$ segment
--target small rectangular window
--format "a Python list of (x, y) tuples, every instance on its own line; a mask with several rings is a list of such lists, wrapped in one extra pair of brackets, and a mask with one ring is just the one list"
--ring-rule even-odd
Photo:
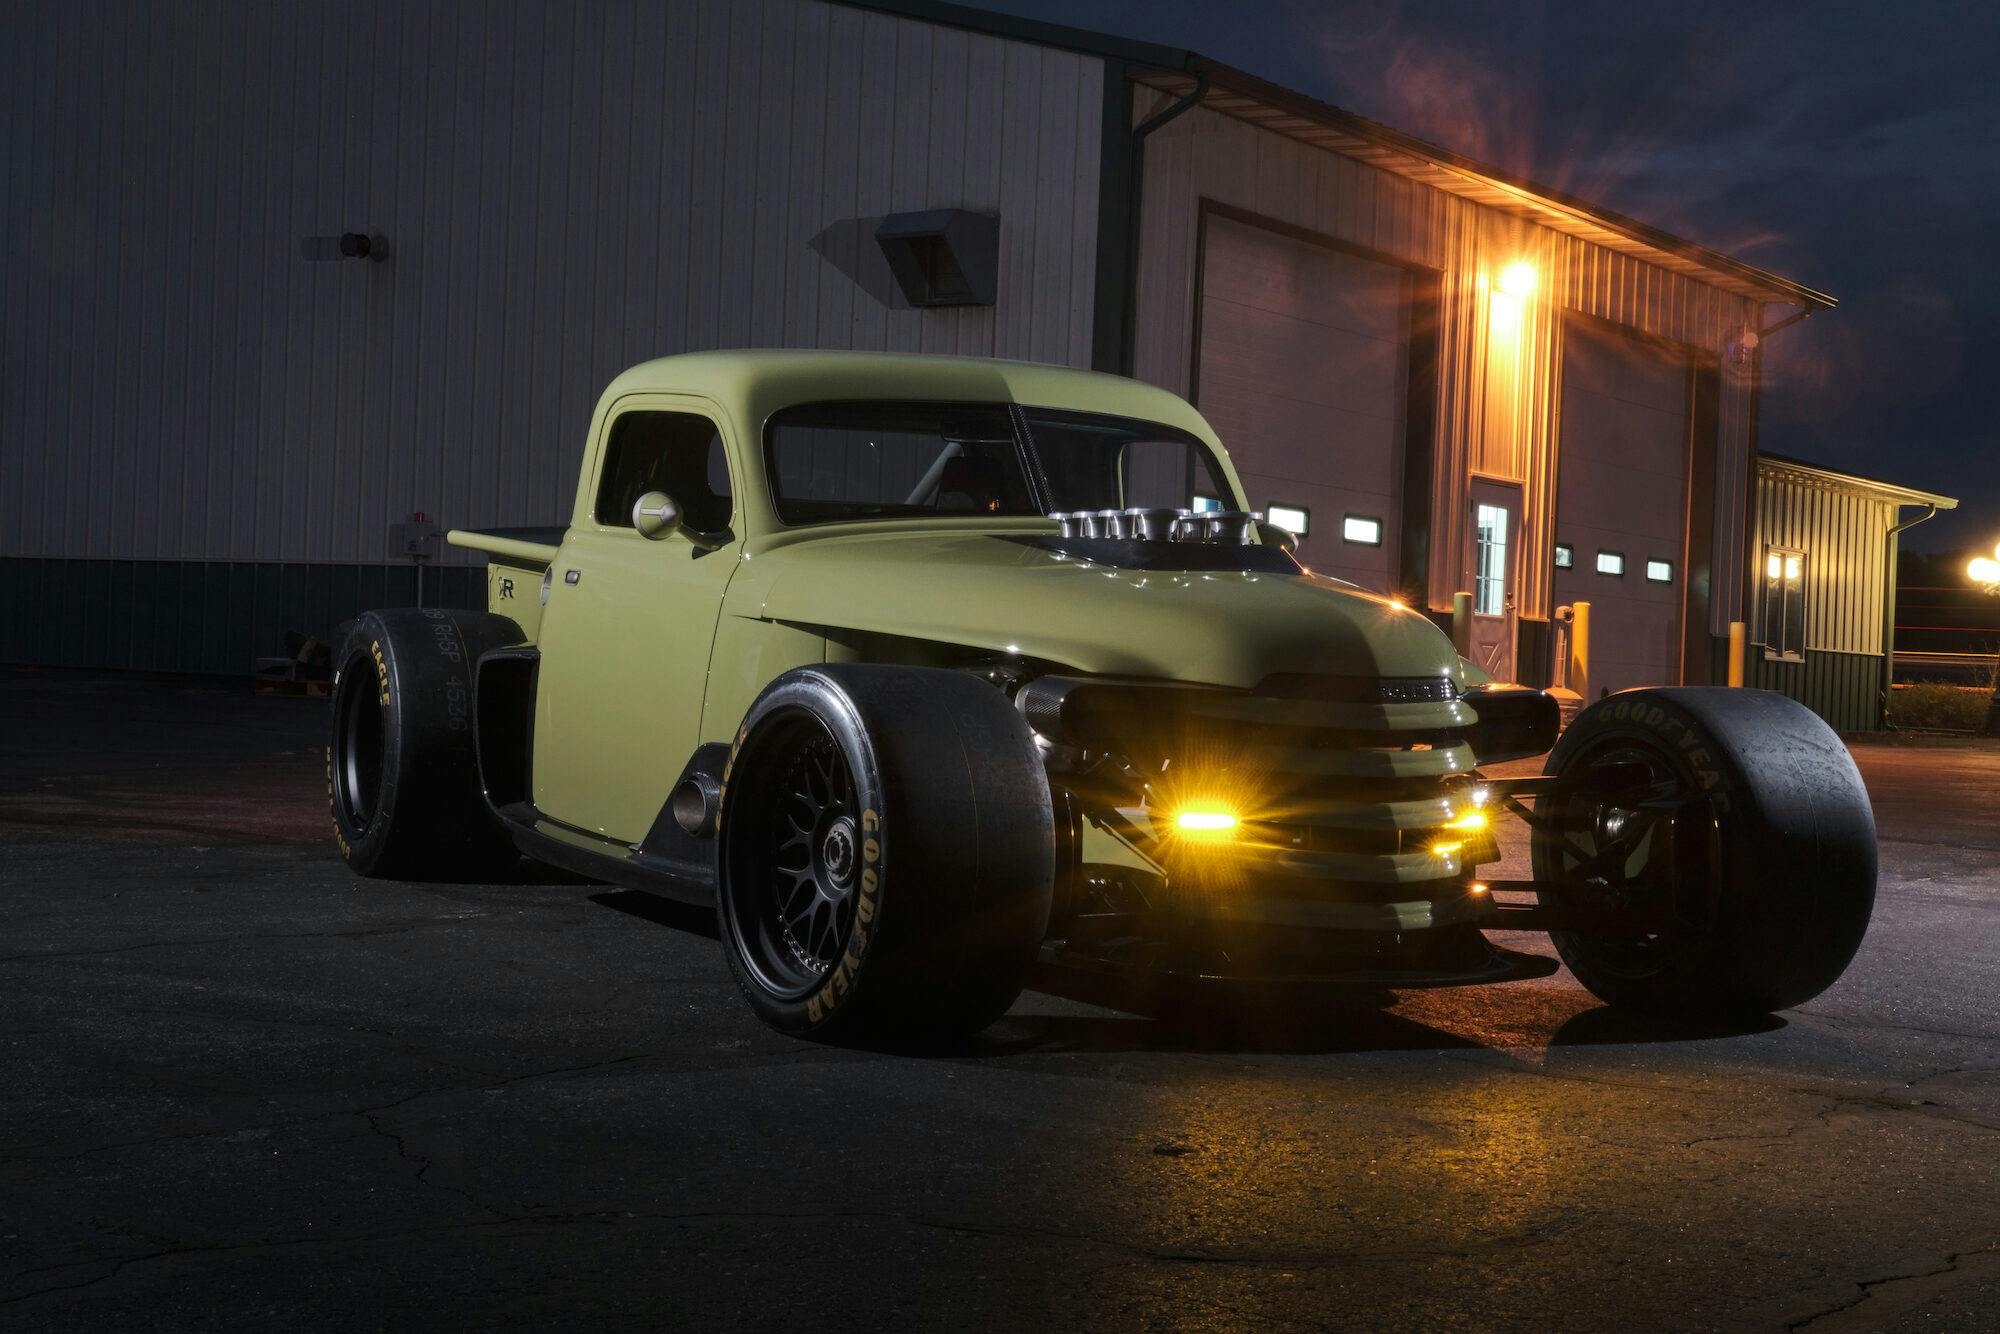
[(1671, 583), (1673, 578), (1673, 568), (1671, 562), (1665, 560), (1649, 559), (1646, 565), (1646, 579), (1651, 582), (1664, 583)]
[(1503, 615), (1505, 610), (1509, 511), (1505, 507), (1481, 503), (1475, 508), (1476, 552), (1474, 576), (1474, 613), (1480, 615)]
[(1192, 510), (1197, 513), (1219, 511), (1223, 508), (1221, 501), (1211, 496), (1197, 494), (1192, 496)]
[(1599, 550), (1596, 555), (1596, 573), (1622, 577), (1626, 568), (1623, 552)]
[(1805, 553), (1795, 550), (1767, 548), (1764, 562), (1762, 628), (1766, 656), (1795, 661), (1804, 660), (1804, 606), (1803, 581)]
[(1308, 508), (1282, 505), (1274, 503), (1267, 507), (1266, 517), (1267, 521), (1298, 536), (1305, 537), (1309, 528), (1310, 515)]
[(1572, 569), (1575, 561), (1572, 545), (1559, 543), (1554, 547), (1554, 564), (1557, 569)]
[(1344, 516), (1342, 533), (1344, 542), (1374, 546), (1381, 546), (1383, 522), (1378, 518), (1355, 514), (1348, 514)]

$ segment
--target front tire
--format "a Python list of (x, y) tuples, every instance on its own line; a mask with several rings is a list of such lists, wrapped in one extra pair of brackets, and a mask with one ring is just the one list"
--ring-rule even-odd
[[(1877, 874), (1875, 826), (1867, 794), (1849, 751), (1823, 720), (1799, 703), (1777, 693), (1747, 689), (1681, 688), (1625, 691), (1593, 705), (1576, 719), (1551, 753), (1544, 772), (1564, 778), (1563, 795), (1539, 804), (1548, 824), (1535, 835), (1535, 879), (1557, 884), (1559, 902), (1578, 928), (1550, 933), (1559, 954), (1584, 987), (1609, 1004), (1665, 1017), (1744, 1018), (1802, 1004), (1836, 981), (1855, 955), (1871, 918)], [(1688, 801), (1679, 828), (1658, 822), (1657, 810)]]
[(957, 1037), (976, 1032), (1004, 1013), (1018, 995), (1047, 926), (1054, 870), (1054, 834), (1048, 783), (1026, 722), (995, 687), (968, 674), (937, 669), (838, 664), (794, 670), (771, 684), (745, 717), (725, 773), (718, 833), (719, 907), (725, 955), (752, 1009), (779, 1031), (804, 1037), (905, 1036)]

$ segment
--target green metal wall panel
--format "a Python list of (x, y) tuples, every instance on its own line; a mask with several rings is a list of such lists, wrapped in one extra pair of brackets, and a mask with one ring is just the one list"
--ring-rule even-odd
[[(371, 608), (416, 604), (416, 571), (410, 566), (0, 558), (0, 663), (247, 676), (256, 658), (285, 655), (284, 634), (291, 630), (329, 640), (339, 623)], [(444, 566), (425, 571), (426, 605), (484, 608), (485, 570), (474, 566)]]
[(1781, 692), (1809, 706), (1839, 732), (1877, 731), (1882, 726), (1879, 701), (1884, 661), (1880, 655), (1808, 650), (1802, 663), (1770, 661), (1753, 648), (1746, 666), (1746, 685)]

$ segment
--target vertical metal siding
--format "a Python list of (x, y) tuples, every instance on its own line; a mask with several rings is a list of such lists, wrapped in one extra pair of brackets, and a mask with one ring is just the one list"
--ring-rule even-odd
[[(813, 0), (359, 1), (285, 8), (236, 0), (197, 6), (41, 1), (0, 7), (0, 221), (12, 261), (0, 277), (0, 556), (217, 562), (390, 562), (390, 525), (415, 508), (455, 525), (530, 523), (567, 513), (581, 434), (604, 381), (632, 362), (677, 351), (736, 345), (922, 350), (1090, 364), (1103, 63), (1093, 58)], [(1001, 288), (996, 308), (910, 310), (894, 292), (871, 229), (886, 211), (967, 207), (1001, 215)], [(299, 238), (354, 228), (388, 236), (390, 262), (305, 263)]]
[(1878, 655), (1808, 649), (1803, 662), (1769, 661), (1754, 653), (1746, 674), (1746, 685), (1776, 691), (1804, 703), (1840, 732), (1877, 730), (1881, 727), (1882, 658)]
[[(1755, 314), (1749, 302), (1690, 279), (1213, 111), (1198, 107), (1149, 137), (1142, 213), (1137, 370), (1139, 377), (1183, 393), (1190, 387), (1190, 325), (1196, 294), (1196, 218), (1206, 197), (1441, 272), (1440, 355), (1431, 561), (1433, 606), (1447, 606), (1468, 537), (1470, 476), (1475, 470), (1523, 482), (1526, 533), (1537, 558), (1522, 565), (1522, 613), (1548, 616), (1562, 336), (1558, 305), (1721, 354)], [(1716, 469), (1712, 629), (1720, 633), (1740, 612), (1752, 407), (1747, 378), (1724, 358)], [(1523, 318), (1520, 390), (1488, 393), (1490, 278), (1514, 259), (1526, 259), (1538, 269), (1538, 289)], [(1142, 118), (1169, 100), (1153, 89), (1135, 89), (1135, 117)]]
[[(1884, 651), (1882, 640), (1888, 530), (1896, 520), (1896, 507), (1887, 500), (1858, 490), (1808, 482), (1792, 474), (1762, 471), (1758, 477), (1754, 559), (1761, 561), (1765, 547), (1773, 546), (1805, 552), (1806, 646), (1809, 651), (1878, 655)], [(1760, 592), (1751, 610), (1750, 634), (1754, 642), (1762, 633)], [(1762, 577), (1753, 580), (1761, 591)]]

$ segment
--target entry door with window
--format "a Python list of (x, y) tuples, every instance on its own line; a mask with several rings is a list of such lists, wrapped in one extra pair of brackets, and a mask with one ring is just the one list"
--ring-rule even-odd
[(1472, 513), (1469, 585), (1473, 600), (1471, 659), (1500, 682), (1515, 681), (1516, 597), (1520, 521), (1520, 491), (1517, 485), (1474, 479), (1471, 492)]

